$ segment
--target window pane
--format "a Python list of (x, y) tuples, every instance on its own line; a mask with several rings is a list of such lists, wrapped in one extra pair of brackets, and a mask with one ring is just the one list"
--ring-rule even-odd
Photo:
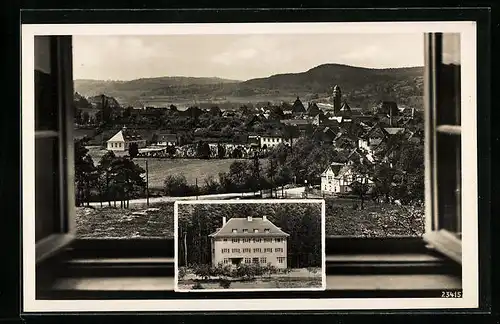
[(57, 108), (56, 85), (55, 70), (53, 62), (53, 42), (50, 36), (35, 36), (35, 46), (34, 48), (35, 54), (35, 126), (36, 130), (57, 130)]
[(59, 225), (57, 221), (59, 214), (59, 192), (57, 166), (58, 161), (57, 152), (57, 139), (53, 138), (37, 138), (35, 146), (35, 157), (36, 161), (35, 174), (35, 200), (36, 228), (35, 239), (38, 241), (58, 231)]
[(439, 76), (439, 89), (438, 108), (439, 110), (437, 123), (441, 124), (460, 125), (460, 92), (461, 88), (460, 61), (460, 34), (445, 33), (442, 38), (443, 46), (442, 63)]
[(438, 158), (438, 167), (437, 177), (438, 189), (437, 187), (438, 199), (439, 227), (452, 232), (460, 232), (460, 221), (461, 187), (460, 183), (461, 179), (461, 175), (460, 154), (461, 156), (460, 136), (456, 136), (445, 134), (438, 134), (437, 138)]

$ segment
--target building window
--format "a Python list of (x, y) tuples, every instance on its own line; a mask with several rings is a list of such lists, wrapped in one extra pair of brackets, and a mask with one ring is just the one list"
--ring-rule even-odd
[(272, 238), (265, 238), (264, 241), (264, 243), (272, 243)]
[(238, 238), (233, 238), (232, 241), (232, 243), (239, 243), (240, 241), (240, 239)]
[(233, 248), (232, 251), (232, 253), (240, 253), (240, 249), (238, 248)]
[(267, 253), (271, 253), (272, 252), (272, 248), (264, 248), (264, 252)]
[(237, 233), (237, 229), (232, 229), (232, 233)]
[(260, 263), (265, 264), (267, 263), (266, 258), (267, 257), (261, 257), (260, 259)]
[(285, 250), (282, 248), (275, 248), (275, 252), (282, 252)]
[(282, 241), (282, 239), (280, 238), (275, 238), (275, 242), (277, 243), (281, 243)]
[(244, 233), (248, 233), (248, 229), (243, 229), (242, 232)]
[(243, 240), (243, 243), (250, 243), (251, 239), (249, 238), (245, 238), (241, 240)]
[(255, 253), (260, 253), (261, 252), (261, 248), (254, 248), (253, 251)]
[(253, 231), (254, 233), (258, 233), (260, 231), (258, 229), (254, 229)]
[(283, 264), (285, 261), (285, 257), (277, 257), (277, 259), (278, 263)]
[(252, 263), (257, 264), (259, 263), (259, 258), (257, 257), (253, 258), (252, 259)]
[(265, 233), (269, 233), (270, 231), (271, 230), (267, 228), (265, 229), (264, 230)]
[(243, 253), (251, 253), (251, 248), (243, 248)]
[(260, 238), (254, 238), (254, 242), (257, 243), (261, 243), (262, 241), (262, 239)]
[(223, 248), (222, 251), (222, 253), (229, 253), (229, 249), (227, 248)]
[(227, 238), (225, 238), (224, 237), (223, 242), (227, 242)]
[(228, 258), (224, 258), (223, 261), (224, 265), (225, 264), (229, 263), (229, 259)]
[(251, 258), (245, 258), (244, 261), (245, 264), (250, 264), (251, 262)]

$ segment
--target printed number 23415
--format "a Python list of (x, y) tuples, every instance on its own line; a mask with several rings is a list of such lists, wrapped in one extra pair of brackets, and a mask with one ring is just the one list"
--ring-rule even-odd
[(462, 298), (462, 291), (442, 291), (441, 296), (443, 298)]

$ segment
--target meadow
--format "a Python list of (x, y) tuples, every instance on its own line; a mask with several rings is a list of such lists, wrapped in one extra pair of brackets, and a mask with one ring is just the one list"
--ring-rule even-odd
[[(205, 179), (211, 176), (215, 179), (219, 179), (219, 173), (228, 171), (231, 164), (239, 159), (187, 159), (177, 158), (173, 159), (165, 158), (137, 158), (133, 161), (146, 170), (146, 159), (148, 164), (149, 189), (162, 189), (163, 187), (165, 178), (170, 175), (185, 175), (188, 184), (195, 185), (197, 180), (199, 186), (205, 185)], [(102, 156), (108, 151), (95, 147), (88, 147), (89, 153), (93, 160), (95, 165), (97, 165)], [(116, 155), (124, 155), (128, 152), (115, 152)]]

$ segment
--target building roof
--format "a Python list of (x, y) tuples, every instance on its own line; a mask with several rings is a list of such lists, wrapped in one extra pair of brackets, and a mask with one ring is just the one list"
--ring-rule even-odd
[(289, 125), (297, 125), (295, 126), (302, 125), (306, 125), (311, 123), (311, 120), (307, 119), (288, 119), (280, 121), (284, 124)]
[(299, 98), (298, 96), (292, 106), (292, 112), (297, 113), (307, 112), (303, 104)]
[(176, 141), (177, 139), (177, 135), (175, 134), (160, 134), (158, 137), (158, 141)]
[[(287, 237), (290, 235), (283, 231), (266, 218), (257, 218), (253, 217), (250, 221), (249, 218), (233, 218), (229, 219), (223, 227), (219, 229), (214, 233), (208, 236), (215, 237), (253, 237), (257, 236), (262, 237)], [(243, 229), (249, 230), (244, 234)], [(236, 229), (237, 231), (235, 234), (232, 229)], [(257, 229), (258, 231), (256, 234), (253, 229)], [(266, 230), (270, 230), (267, 233)]]
[(328, 168), (322, 173), (322, 175), (326, 175), (328, 171), (332, 171), (335, 176), (338, 175), (338, 174), (345, 164), (344, 163), (332, 162)]
[(119, 142), (132, 141), (136, 141), (143, 140), (141, 135), (135, 131), (131, 131), (129, 130), (125, 127), (123, 127), (123, 129), (119, 131), (107, 141), (110, 142)]
[(390, 135), (394, 135), (396, 134), (403, 133), (405, 130), (405, 128), (395, 127), (388, 127), (383, 129)]

